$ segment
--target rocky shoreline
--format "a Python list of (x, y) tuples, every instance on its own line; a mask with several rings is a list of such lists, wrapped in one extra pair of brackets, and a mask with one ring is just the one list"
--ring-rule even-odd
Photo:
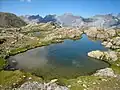
[[(120, 34), (119, 30), (110, 29), (109, 31), (109, 28), (106, 32), (105, 30), (102, 35), (103, 35), (102, 40), (102, 45), (103, 45), (111, 50), (105, 51), (99, 51), (99, 50), (88, 52), (88, 56), (94, 58), (99, 59), (97, 60), (102, 60), (107, 62), (111, 65), (109, 66), (111, 67), (103, 69), (96, 71), (96, 73), (92, 75), (99, 76), (117, 77), (118, 76), (119, 78), (119, 73), (116, 73), (116, 70), (111, 66), (115, 66), (118, 67), (119, 70), (120, 54), (119, 50), (120, 48), (120, 41), (119, 32)], [(101, 31), (97, 30), (99, 29), (93, 28), (92, 29), (93, 32), (94, 30), (93, 34), (88, 33), (91, 31), (86, 32), (87, 35), (91, 37), (99, 39), (100, 38), (101, 38)], [(98, 35), (99, 37), (97, 37)]]
[[(57, 85), (56, 82), (52, 82), (55, 80), (51, 80), (50, 82), (46, 83), (40, 83), (33, 79), (32, 83), (28, 81), (21, 84), (21, 86), (16, 88), (13, 88), (13, 90), (27, 90), (25, 89), (31, 90), (35, 90), (33, 89), (39, 90), (37, 89), (46, 90), (69, 90), (69, 88), (73, 90), (75, 90), (77, 90), (77, 86), (75, 89), (74, 84), (75, 83), (77, 79), (77, 83), (75, 85), (79, 85), (80, 84), (82, 86), (78, 86), (82, 90), (91, 90), (90, 88), (94, 87), (92, 86), (87, 86), (87, 84), (94, 85), (96, 82), (103, 83), (104, 80), (103, 81), (101, 80), (99, 82), (99, 78), (101, 79), (101, 78), (107, 80), (109, 79), (112, 80), (119, 78), (119, 73), (116, 71), (119, 70), (120, 70), (120, 60), (119, 62), (120, 55), (120, 51), (119, 53), (120, 47), (119, 30), (112, 30), (114, 29), (106, 30), (100, 30), (94, 27), (89, 28), (88, 30), (84, 30), (80, 31), (80, 29), (57, 27), (52, 23), (45, 23), (47, 24), (40, 23), (42, 24), (28, 25), (27, 26), (20, 28), (1, 28), (0, 39), (0, 52), (1, 58), (5, 58), (7, 56), (14, 55), (19, 53), (24, 52), (30, 49), (42, 46), (47, 45), (54, 43), (63, 42), (64, 39), (79, 39), (84, 32), (88, 37), (97, 39), (101, 39), (103, 43), (102, 44), (111, 49), (115, 49), (116, 50), (104, 51), (93, 51), (88, 53), (88, 56), (98, 59), (107, 61), (111, 66), (108, 68), (98, 70), (91, 76), (78, 77), (78, 78), (72, 80), (68, 80), (58, 81), (59, 82), (63, 84), (64, 82), (64, 86)], [(92, 80), (90, 79), (96, 79), (93, 81), (89, 81), (87, 80)], [(82, 79), (83, 78), (86, 80), (82, 81)], [(36, 31), (38, 34), (40, 35), (36, 35)], [(3, 76), (0, 76), (0, 78), (3, 78)], [(0, 81), (0, 83), (2, 87), (2, 83)], [(114, 67), (116, 67), (117, 65), (117, 70)], [(92, 84), (89, 82), (93, 82)]]

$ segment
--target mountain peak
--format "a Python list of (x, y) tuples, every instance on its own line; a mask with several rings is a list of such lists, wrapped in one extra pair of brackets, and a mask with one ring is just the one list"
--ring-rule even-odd
[(69, 16), (67, 15), (72, 16), (74, 15), (71, 13), (64, 13), (64, 15)]

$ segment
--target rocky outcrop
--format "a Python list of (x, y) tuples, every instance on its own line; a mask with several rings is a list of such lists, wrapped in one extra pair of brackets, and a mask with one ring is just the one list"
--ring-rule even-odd
[(58, 85), (55, 83), (56, 79), (54, 80), (49, 81), (51, 82), (45, 83), (41, 83), (33, 81), (34, 82), (26, 82), (20, 86), (21, 87), (14, 90), (68, 90), (70, 89), (65, 86), (62, 86)]
[(112, 77), (117, 77), (117, 76), (112, 69), (113, 68), (104, 68), (106, 69), (101, 69), (95, 72), (97, 73), (93, 74), (93, 76), (99, 76)]
[(11, 27), (18, 27), (25, 26), (27, 24), (25, 22), (14, 14), (10, 13), (0, 12), (0, 27), (10, 28)]
[(103, 51), (95, 50), (97, 51), (92, 51), (88, 53), (88, 56), (94, 58), (98, 59), (112, 62), (117, 60), (118, 58), (117, 53), (113, 51), (107, 51), (101, 52)]
[(84, 34), (85, 32), (87, 36), (91, 38), (100, 39), (105, 39), (105, 41), (108, 37), (109, 39), (109, 34), (103, 30), (101, 30), (95, 27), (91, 27), (86, 30), (84, 30)]
[(109, 37), (113, 37), (117, 35), (117, 31), (114, 29), (104, 29), (104, 32), (108, 33)]
[(106, 47), (113, 49), (120, 49), (120, 37), (115, 37), (111, 39), (107, 39), (107, 41), (104, 41), (102, 44)]
[(107, 40), (109, 37), (109, 39), (115, 37), (117, 35), (117, 31), (114, 29), (102, 29), (95, 27), (89, 27), (89, 28), (84, 30), (84, 33), (86, 33), (88, 37), (98, 39)]

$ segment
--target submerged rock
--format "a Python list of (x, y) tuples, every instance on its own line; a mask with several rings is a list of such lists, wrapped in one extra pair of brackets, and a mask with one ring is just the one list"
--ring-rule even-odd
[(92, 75), (96, 76), (100, 76), (113, 77), (117, 77), (117, 75), (115, 75), (114, 70), (113, 72), (112, 68), (107, 68), (103, 69), (96, 71), (96, 73)]

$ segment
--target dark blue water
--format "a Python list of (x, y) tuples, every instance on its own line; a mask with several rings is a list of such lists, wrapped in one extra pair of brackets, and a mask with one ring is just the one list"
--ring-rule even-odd
[(107, 50), (106, 48), (102, 46), (100, 41), (95, 41), (89, 40), (87, 36), (84, 34), (83, 34), (81, 39), (75, 41), (71, 40), (66, 40), (62, 43), (49, 45), (49, 46), (40, 47), (35, 49), (30, 50), (26, 52), (16, 55), (13, 57), (11, 58), (17, 59), (15, 60), (19, 63), (15, 66), (18, 68), (25, 69), (23, 70), (29, 71), (39, 76), (43, 76), (45, 78), (60, 78), (62, 77), (67, 78), (71, 78), (76, 77), (82, 75), (86, 75), (92, 72), (93, 72), (98, 69), (107, 67), (110, 66), (106, 63), (102, 61), (91, 58), (87, 56), (87, 53), (94, 50)]

